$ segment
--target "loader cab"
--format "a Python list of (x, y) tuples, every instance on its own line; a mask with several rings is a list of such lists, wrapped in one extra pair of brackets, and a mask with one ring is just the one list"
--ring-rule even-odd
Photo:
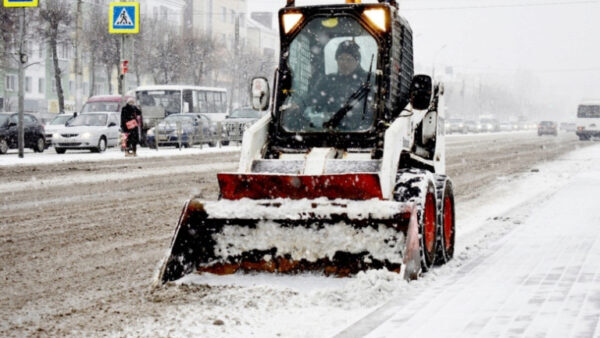
[(410, 86), (413, 74), (412, 43), (412, 33), (406, 21), (397, 15), (397, 9), (394, 4), (381, 3), (377, 4), (353, 4), (299, 7), (289, 6), (279, 11), (280, 25), (281, 57), (276, 79), (269, 146), (272, 154), (280, 152), (301, 152), (313, 147), (334, 147), (338, 149), (361, 148), (375, 148), (383, 136), (384, 127), (381, 122), (391, 122), (408, 103)]

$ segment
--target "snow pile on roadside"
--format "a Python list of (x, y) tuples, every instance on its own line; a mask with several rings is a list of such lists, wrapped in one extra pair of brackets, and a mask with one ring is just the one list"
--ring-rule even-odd
[[(46, 165), (58, 163), (81, 162), (98, 162), (124, 159), (124, 153), (114, 148), (102, 153), (92, 153), (86, 150), (77, 150), (69, 151), (64, 154), (56, 154), (53, 149), (48, 149), (43, 153), (35, 153), (26, 151), (23, 158), (19, 158), (17, 150), (10, 150), (7, 154), (2, 156), (0, 162), (0, 166), (27, 165)], [(184, 149), (168, 148), (161, 148), (158, 150), (139, 147), (137, 151), (138, 158), (154, 158), (218, 153), (225, 153), (240, 152), (240, 146), (206, 147), (201, 148), (197, 147)]]
[(53, 187), (70, 186), (77, 184), (87, 184), (100, 183), (110, 181), (124, 181), (144, 177), (149, 177), (165, 175), (167, 173), (175, 175), (189, 173), (201, 173), (222, 170), (233, 170), (237, 167), (237, 163), (227, 162), (213, 162), (215, 163), (188, 165), (165, 168), (133, 168), (126, 172), (117, 171), (109, 173), (91, 173), (87, 172), (58, 177), (59, 178), (38, 179), (34, 177), (30, 180), (26, 181), (6, 182), (0, 182), (0, 193), (23, 191)]

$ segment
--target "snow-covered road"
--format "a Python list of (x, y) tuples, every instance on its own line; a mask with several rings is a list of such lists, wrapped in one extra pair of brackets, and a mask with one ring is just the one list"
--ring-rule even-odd
[[(406, 283), (398, 275), (384, 271), (370, 271), (344, 280), (308, 275), (288, 277), (261, 274), (218, 277), (198, 275), (184, 279), (178, 288), (162, 290), (155, 296), (161, 301), (182, 294), (192, 298), (204, 294), (197, 302), (167, 306), (158, 323), (152, 318), (142, 319), (138, 325), (130, 327), (126, 334), (141, 335), (152, 333), (180, 336), (200, 335), (204, 336), (313, 337), (335, 336), (346, 337), (450, 337), (541, 336), (567, 337), (571, 336), (596, 337), (600, 334), (598, 323), (600, 316), (600, 246), (599, 239), (600, 211), (597, 194), (600, 190), (600, 144), (570, 153), (554, 161), (537, 165), (527, 172), (499, 178), (496, 184), (474, 199), (463, 200), (458, 210), (457, 251), (455, 259), (447, 265), (433, 269), (416, 282)], [(166, 321), (172, 323), (166, 327), (160, 326)], [(202, 315), (193, 312), (202, 308)]]
[[(449, 297), (444, 291), (477, 277), (466, 271), (477, 271), (494, 260), (494, 254), (535, 219), (534, 213), (586, 173), (597, 178), (600, 144), (578, 141), (574, 135), (561, 134), (557, 137), (539, 137), (533, 133), (516, 133), (448, 137), (448, 170), (455, 183), (457, 200), (457, 248), (455, 258), (448, 265), (433, 269), (416, 282), (406, 283), (398, 274), (385, 271), (371, 271), (349, 278), (340, 279), (308, 274), (289, 276), (266, 275), (192, 276), (181, 283), (154, 290), (150, 288), (160, 261), (169, 245), (175, 222), (187, 197), (198, 195), (208, 200), (217, 199), (216, 171), (235, 169), (239, 156), (236, 149), (197, 149), (141, 151), (138, 158), (123, 158), (121, 152), (57, 154), (26, 154), (25, 163), (13, 153), (0, 157), (0, 289), (0, 336), (87, 336), (316, 337), (333, 336), (340, 333), (358, 336), (378, 333), (401, 310), (428, 306), (433, 297)], [(581, 318), (598, 315), (589, 296), (583, 303)], [(593, 215), (579, 203), (576, 210), (556, 209), (561, 215), (579, 211), (582, 217)], [(496, 283), (500, 287), (513, 280), (504, 269), (503, 280)], [(446, 314), (454, 311), (452, 299), (442, 305)], [(577, 245), (579, 237), (562, 235)], [(419, 323), (411, 320), (405, 324), (420, 329)], [(424, 314), (414, 309), (414, 321)], [(549, 254), (565, 246), (547, 248)], [(395, 336), (391, 331), (382, 335)], [(490, 319), (490, 327), (497, 325)]]
[[(476, 254), (461, 252), (456, 271), (449, 274), (448, 266), (440, 268), (435, 277), (420, 281), (367, 317), (345, 330), (340, 336), (347, 337), (361, 336), (376, 337), (489, 337), (504, 336), (553, 337), (600, 337), (600, 146), (595, 146), (569, 155), (556, 162), (540, 168), (541, 175), (555, 182), (538, 193), (537, 197), (523, 203), (480, 226), (502, 228), (506, 235), (483, 231), (486, 235), (499, 237), (484, 248), (476, 249)], [(535, 178), (519, 184), (524, 191), (539, 190), (540, 184)], [(498, 227), (503, 222), (510, 225)]]

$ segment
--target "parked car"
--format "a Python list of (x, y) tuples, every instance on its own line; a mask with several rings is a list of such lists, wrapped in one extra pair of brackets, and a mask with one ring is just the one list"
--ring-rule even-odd
[(465, 129), (467, 133), (477, 133), (478, 131), (476, 122), (472, 120), (465, 120), (464, 123)]
[(481, 132), (495, 132), (500, 131), (500, 124), (497, 120), (488, 118), (481, 118), (479, 122), (478, 127), (478, 131)]
[(227, 133), (229, 139), (235, 141), (241, 141), (244, 131), (257, 121), (264, 116), (268, 112), (262, 111), (257, 111), (250, 107), (235, 108), (225, 120)]
[(463, 119), (448, 119), (445, 124), (447, 134), (458, 133), (466, 133), (466, 130)]
[(501, 122), (500, 125), (500, 131), (506, 131), (508, 132), (516, 130), (515, 125), (514, 123), (510, 122)]
[(559, 129), (562, 131), (569, 132), (576, 132), (577, 128), (577, 127), (576, 123), (564, 122), (563, 121), (560, 125)]
[(52, 138), (52, 144), (56, 152), (60, 154), (64, 153), (69, 149), (88, 149), (93, 152), (104, 152), (107, 147), (112, 147), (119, 144), (120, 132), (120, 113), (114, 112), (98, 112), (94, 113), (83, 113), (68, 122), (65, 127), (55, 132)]
[(74, 114), (58, 114), (53, 118), (48, 121), (44, 126), (45, 132), (45, 138), (46, 148), (51, 146), (53, 134), (57, 131), (64, 128), (67, 122), (74, 118)]
[[(0, 154), (5, 154), (10, 149), (18, 148), (18, 113), (0, 113)], [(45, 148), (45, 136), (44, 127), (35, 116), (28, 114), (23, 114), (24, 128), (24, 147), (33, 149), (36, 152), (43, 152)]]
[(555, 122), (551, 121), (541, 121), (538, 125), (538, 136), (545, 135), (552, 135), (557, 136), (557, 125)]
[(181, 114), (173, 114), (169, 115), (162, 120), (154, 127), (149, 129), (146, 135), (146, 144), (151, 148), (156, 148), (158, 139), (158, 146), (172, 146), (179, 147), (180, 144), (185, 147), (190, 147), (197, 144), (206, 143), (213, 147), (216, 143), (215, 139), (216, 133), (216, 128), (209, 118), (202, 114), (183, 113)]

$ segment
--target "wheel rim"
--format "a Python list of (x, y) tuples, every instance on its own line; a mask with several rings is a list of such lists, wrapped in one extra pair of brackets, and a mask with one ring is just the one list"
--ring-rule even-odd
[(44, 149), (45, 143), (44, 139), (43, 138), (39, 138), (37, 144), (38, 150), (40, 151)]
[(446, 250), (450, 250), (452, 245), (453, 227), (454, 222), (453, 217), (454, 215), (452, 202), (449, 196), (447, 196), (444, 201), (444, 243)]
[(99, 146), (100, 151), (104, 151), (106, 147), (106, 141), (102, 138), (100, 141), (100, 148)]
[(426, 197), (424, 226), (425, 244), (428, 253), (432, 253), (434, 248), (435, 240), (436, 221), (435, 218), (435, 202), (434, 197), (432, 193), (428, 193)]
[(6, 141), (7, 140), (2, 139), (1, 141), (0, 139), (0, 152), (5, 153), (8, 151), (8, 145)]

